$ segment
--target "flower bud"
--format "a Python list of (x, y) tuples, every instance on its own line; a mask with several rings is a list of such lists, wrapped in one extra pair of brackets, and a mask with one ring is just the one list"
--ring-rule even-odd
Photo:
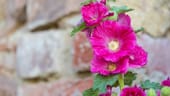
[(170, 96), (170, 87), (163, 87), (161, 90), (161, 96)]
[(156, 93), (154, 89), (149, 89), (147, 92), (147, 96), (156, 96)]

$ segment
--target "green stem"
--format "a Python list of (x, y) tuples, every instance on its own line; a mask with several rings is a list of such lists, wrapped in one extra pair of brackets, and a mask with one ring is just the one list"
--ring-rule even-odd
[(120, 90), (122, 90), (124, 87), (124, 74), (120, 74), (119, 77), (118, 81), (119, 81)]

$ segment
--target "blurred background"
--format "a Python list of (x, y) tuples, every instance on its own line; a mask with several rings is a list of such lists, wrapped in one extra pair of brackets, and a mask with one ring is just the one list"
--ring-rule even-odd
[[(0, 96), (81, 96), (81, 92), (86, 89), (92, 86), (92, 76), (89, 70), (89, 65), (92, 58), (92, 52), (89, 44), (83, 32), (81, 32), (70, 38), (70, 33), (72, 29), (79, 21), (81, 17), (80, 12), (80, 3), (84, 0), (0, 0)], [(132, 12), (129, 12), (129, 14), (132, 18), (132, 24), (134, 27), (136, 29), (142, 26), (145, 28), (145, 31), (138, 34), (138, 40), (139, 44), (145, 48), (149, 54), (148, 65), (143, 69), (139, 69), (135, 70), (138, 74), (136, 82), (140, 82), (141, 80), (152, 79), (152, 81), (157, 81), (159, 82), (164, 79), (169, 75), (170, 77), (170, 0), (117, 0), (117, 5), (127, 5), (131, 8), (136, 9)]]

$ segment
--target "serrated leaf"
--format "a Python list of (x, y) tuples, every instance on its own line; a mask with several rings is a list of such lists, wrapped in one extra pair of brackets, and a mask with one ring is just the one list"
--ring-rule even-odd
[(116, 6), (112, 6), (111, 8), (111, 12), (112, 10), (115, 14), (115, 12), (118, 14), (126, 12), (133, 11), (135, 9), (129, 8), (126, 6), (122, 6), (118, 7)]
[(143, 27), (140, 28), (135, 30), (135, 33), (137, 33), (145, 30), (144, 29)]
[(137, 74), (130, 71), (129, 71), (125, 74), (124, 79), (125, 86), (126, 85), (130, 85), (128, 86), (132, 85), (132, 83), (136, 78), (136, 76)]
[(95, 91), (93, 88), (89, 88), (91, 89), (88, 89), (83, 92), (83, 96), (98, 96), (99, 95), (99, 91), (96, 89)]
[(86, 28), (86, 27), (85, 23), (83, 23), (73, 29), (71, 33), (71, 36), (73, 36), (78, 32), (79, 32), (84, 29)]
[(111, 86), (115, 84), (118, 79), (118, 75), (113, 75), (115, 76), (111, 75), (113, 76), (104, 76), (97, 74), (99, 75), (96, 75), (94, 79), (94, 83), (93, 88), (94, 90), (99, 89), (99, 92), (103, 93), (104, 91), (105, 93), (105, 89), (107, 85), (111, 85)]
[(151, 82), (150, 80), (145, 80), (145, 81), (141, 83), (141, 87), (144, 89), (151, 89), (149, 88), (156, 89), (161, 89), (162, 88), (160, 84), (155, 82)]

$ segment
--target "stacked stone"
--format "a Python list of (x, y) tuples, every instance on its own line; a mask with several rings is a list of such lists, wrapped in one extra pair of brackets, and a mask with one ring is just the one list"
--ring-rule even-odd
[[(92, 77), (89, 72), (89, 66), (93, 53), (84, 33), (83, 32), (79, 33), (73, 37), (70, 37), (70, 33), (72, 29), (81, 18), (79, 13), (81, 0), (0, 0), (0, 51), (0, 96), (81, 96), (81, 92), (87, 88), (91, 87), (92, 83)], [(155, 81), (159, 81), (165, 79), (170, 73), (169, 66), (170, 58), (170, 1), (168, 0), (118, 0), (116, 5), (127, 5), (136, 10), (133, 12), (128, 14), (132, 17), (132, 23), (135, 29), (141, 26), (145, 27), (145, 31), (139, 34), (138, 38), (139, 43), (145, 48), (149, 55), (149, 60), (148, 64), (145, 69), (137, 70), (139, 74), (137, 82), (144, 79), (154, 78)]]

